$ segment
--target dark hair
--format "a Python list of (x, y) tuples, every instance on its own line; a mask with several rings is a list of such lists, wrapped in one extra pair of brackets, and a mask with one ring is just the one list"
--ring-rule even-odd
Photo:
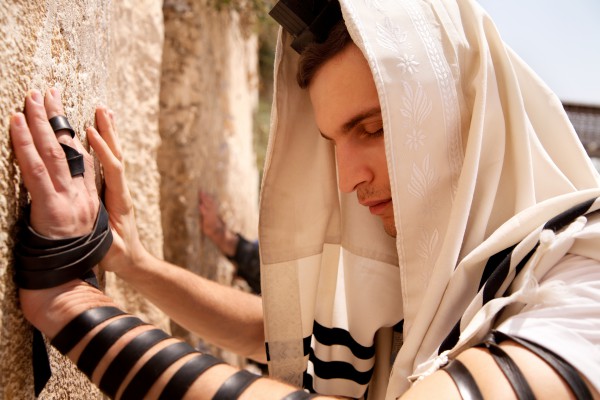
[(334, 25), (327, 37), (322, 43), (313, 43), (307, 46), (303, 51), (300, 56), (296, 78), (298, 83), (301, 88), (307, 88), (319, 67), (346, 47), (352, 41), (345, 24), (343, 20)]

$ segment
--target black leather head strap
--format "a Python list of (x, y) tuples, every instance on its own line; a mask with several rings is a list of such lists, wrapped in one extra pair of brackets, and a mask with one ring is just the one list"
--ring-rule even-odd
[(315, 42), (320, 43), (326, 39), (332, 27), (343, 18), (338, 0), (279, 0), (269, 13), (282, 27), (294, 37), (291, 47), (300, 54), (308, 44)]

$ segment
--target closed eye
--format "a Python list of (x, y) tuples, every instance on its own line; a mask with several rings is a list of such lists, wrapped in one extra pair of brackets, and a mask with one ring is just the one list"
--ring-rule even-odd
[(360, 135), (361, 137), (368, 138), (377, 138), (381, 137), (384, 133), (384, 132), (383, 128), (382, 128), (375, 131), (371, 131), (363, 130)]

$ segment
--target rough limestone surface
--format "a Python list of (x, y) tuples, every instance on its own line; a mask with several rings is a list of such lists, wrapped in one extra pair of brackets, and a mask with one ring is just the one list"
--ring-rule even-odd
[[(23, 318), (18, 307), (15, 287), (12, 281), (12, 252), (15, 223), (21, 214), (26, 198), (14, 160), (8, 135), (8, 118), (11, 111), (21, 109), (24, 96), (29, 87), (43, 90), (52, 85), (60, 88), (64, 93), (66, 112), (74, 128), (79, 131), (92, 120), (94, 103), (106, 100), (107, 69), (110, 15), (109, 3), (103, 0), (77, 5), (56, 1), (4, 1), (0, 5), (0, 88), (0, 127), (2, 134), (0, 166), (1, 181), (0, 188), (0, 276), (1, 322), (0, 393), (2, 398), (19, 399), (33, 398), (31, 356), (31, 328)], [(75, 398), (98, 393), (72, 365), (51, 351), (51, 364), (55, 373), (41, 397), (52, 397), (52, 393), (62, 396)]]
[[(240, 20), (240, 14), (226, 10), (219, 11), (207, 6), (207, 1), (166, 0), (164, 4), (165, 38), (163, 57), (160, 102), (160, 131), (162, 142), (158, 152), (158, 163), (161, 176), (161, 211), (165, 241), (164, 256), (168, 261), (219, 282), (244, 288), (244, 282), (234, 279), (232, 264), (222, 257), (209, 239), (202, 237), (198, 224), (197, 193), (200, 188), (216, 197), (225, 223), (253, 240), (257, 236), (258, 204), (258, 175), (252, 143), (252, 119), (258, 100), (257, 41), (247, 21)], [(200, 347), (204, 342), (172, 323), (173, 332)], [(211, 348), (212, 352), (240, 366), (245, 361), (219, 349)]]
[[(124, 156), (127, 179), (134, 202), (140, 236), (147, 249), (155, 255), (215, 280), (248, 289), (233, 277), (233, 268), (208, 240), (201, 237), (198, 227), (197, 190), (201, 188), (210, 192), (219, 200), (223, 217), (230, 226), (251, 238), (256, 238), (258, 177), (252, 145), (252, 117), (257, 102), (256, 39), (239, 15), (229, 10), (217, 11), (205, 1), (160, 0), (5, 0), (0, 3), (0, 189), (0, 399), (34, 399), (31, 358), (31, 328), (21, 313), (13, 279), (13, 250), (16, 228), (28, 199), (13, 155), (8, 132), (9, 114), (21, 109), (27, 90), (34, 88), (44, 91), (53, 85), (62, 91), (66, 114), (86, 147), (84, 128), (93, 123), (95, 105), (104, 104), (114, 111)], [(67, 359), (48, 346), (53, 374), (40, 399), (91, 399), (104, 397)], [(123, 308), (169, 331), (172, 326), (165, 315), (112, 273), (101, 275), (106, 291)], [(202, 341), (173, 324), (177, 335), (201, 347)], [(243, 360), (218, 349), (212, 348), (233, 363), (243, 364)]]

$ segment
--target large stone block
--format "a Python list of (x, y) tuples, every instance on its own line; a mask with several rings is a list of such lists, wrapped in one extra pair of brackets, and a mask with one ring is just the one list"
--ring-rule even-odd
[[(52, 86), (58, 87), (63, 94), (66, 114), (86, 146), (84, 128), (93, 123), (95, 105), (105, 104), (114, 109), (121, 123), (121, 133), (126, 155), (132, 155), (128, 172), (137, 206), (143, 210), (138, 216), (145, 245), (158, 256), (163, 255), (158, 194), (159, 175), (157, 171), (155, 154), (158, 143), (158, 99), (163, 25), (161, 8), (162, 0), (127, 1), (93, 0), (75, 2), (64, 0), (9, 0), (0, 2), (0, 132), (0, 230), (0, 399), (34, 399), (31, 360), (31, 327), (23, 318), (18, 306), (17, 291), (13, 282), (12, 251), (17, 222), (27, 201), (27, 195), (17, 170), (8, 135), (8, 117), (13, 110), (21, 110), (26, 91), (35, 88), (43, 91)], [(50, 348), (50, 355), (53, 375), (40, 398), (102, 398), (101, 393), (65, 358)], [(131, 294), (131, 289), (109, 284), (110, 292), (128, 309), (155, 323), (167, 327), (167, 319), (145, 300)]]

